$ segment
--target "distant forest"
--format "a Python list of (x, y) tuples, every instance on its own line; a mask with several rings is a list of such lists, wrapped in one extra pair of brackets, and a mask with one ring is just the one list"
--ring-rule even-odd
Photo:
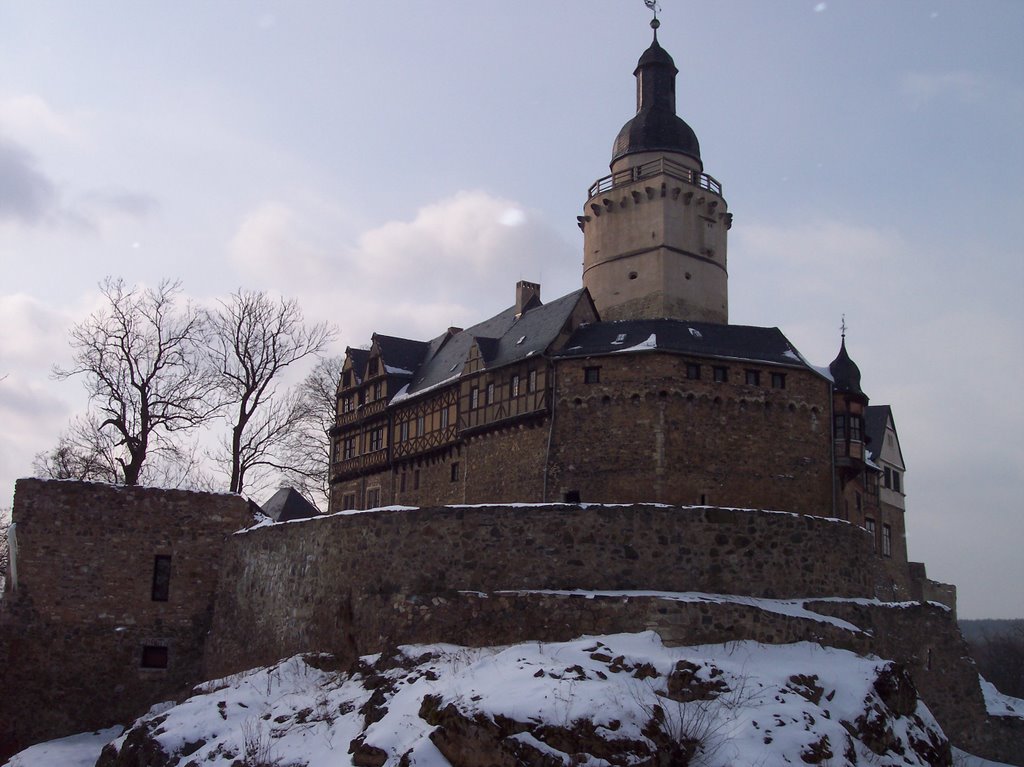
[(993, 619), (960, 620), (959, 624), (962, 634), (970, 646), (972, 654), (977, 663), (981, 675), (1005, 694), (1024, 699), (1024, 619), (1005, 620)]

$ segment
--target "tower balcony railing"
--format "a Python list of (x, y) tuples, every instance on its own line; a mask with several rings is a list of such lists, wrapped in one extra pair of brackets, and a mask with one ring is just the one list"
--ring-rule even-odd
[(659, 175), (664, 175), (722, 196), (722, 186), (716, 179), (707, 174), (696, 171), (670, 159), (662, 157), (652, 161), (604, 176), (593, 183), (588, 191), (588, 199), (616, 188)]

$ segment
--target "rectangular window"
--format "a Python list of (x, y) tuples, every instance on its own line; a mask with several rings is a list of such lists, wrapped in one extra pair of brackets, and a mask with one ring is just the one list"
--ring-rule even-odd
[(399, 425), (398, 442), (406, 442), (409, 438), (409, 421), (403, 421)]
[(876, 532), (876, 524), (874, 519), (870, 518), (865, 518), (865, 526), (866, 530), (870, 533), (872, 541), (873, 548), (877, 551)]
[(458, 481), (460, 476), (460, 464), (457, 462), (452, 462), (450, 469), (450, 473), (451, 481), (454, 482)]
[(479, 406), (479, 389), (476, 387), (472, 387), (470, 394), (470, 409), (477, 409)]
[(837, 414), (834, 418), (834, 423), (835, 439), (840, 440), (846, 440), (846, 416), (842, 414)]
[(701, 377), (701, 365), (694, 363), (686, 363), (686, 378), (692, 380), (699, 380)]
[(345, 414), (353, 411), (353, 399), (351, 395), (348, 395), (342, 398), (342, 413)]
[(402, 471), (399, 476), (399, 492), (405, 492), (406, 488), (407, 478), (407, 473), (404, 471)]
[(595, 384), (600, 382), (600, 367), (584, 367), (584, 384)]
[(892, 535), (891, 526), (887, 524), (883, 524), (882, 529), (882, 552), (884, 556), (891, 557), (892, 553)]
[(420, 470), (416, 469), (413, 473), (413, 489), (418, 490), (420, 486)]
[(447, 406), (440, 411), (440, 428), (444, 429), (449, 426), (449, 410)]
[(375, 401), (381, 399), (383, 395), (383, 384), (380, 382), (376, 382), (373, 387), (373, 400)]
[(495, 402), (495, 387), (493, 383), (488, 383), (486, 387), (486, 404), (490, 405)]
[(773, 372), (771, 375), (771, 387), (777, 389), (786, 389), (786, 375), (783, 373)]
[(157, 555), (154, 559), (154, 566), (152, 580), (152, 600), (165, 602), (169, 600), (169, 588), (171, 569), (171, 555)]
[(728, 381), (728, 368), (723, 366), (713, 366), (713, 380), (716, 382), (723, 383)]
[(892, 488), (891, 477), (891, 471), (889, 467), (883, 467), (883, 486), (886, 488)]
[(381, 450), (383, 447), (383, 443), (384, 431), (383, 426), (370, 431), (370, 437), (369, 448), (371, 452)]
[(160, 669), (166, 669), (168, 666), (168, 649), (166, 646), (154, 645), (145, 645), (142, 647), (141, 668)]
[(348, 509), (354, 509), (356, 505), (356, 497), (354, 493), (347, 493), (342, 495), (342, 508), (347, 510)]
[(745, 370), (745, 384), (753, 386), (760, 386), (760, 371), (754, 370)]
[(368, 371), (368, 376), (371, 377), (378, 374), (379, 367), (379, 363), (378, 358), (373, 358), (369, 360)]
[(902, 492), (901, 485), (901, 475), (899, 471), (894, 469), (892, 472), (892, 489), (897, 492)]
[(348, 460), (354, 458), (355, 454), (355, 439), (350, 437), (345, 439), (343, 443), (343, 459)]
[(511, 376), (510, 385), (510, 397), (515, 398), (520, 395), (520, 376), (518, 374)]
[(416, 436), (419, 437), (423, 436), (425, 433), (425, 415), (418, 415), (416, 421)]
[(528, 374), (528, 380), (527, 389), (528, 393), (533, 393), (537, 391), (537, 370), (530, 370)]
[(380, 503), (380, 488), (372, 488), (367, 490), (366, 498), (367, 502), (366, 507), (370, 509), (379, 507)]
[(862, 427), (861, 429), (862, 420), (860, 416), (854, 415), (849, 416), (849, 421), (850, 441), (862, 441)]
[(352, 385), (352, 374), (350, 370), (346, 370), (343, 374), (342, 379), (343, 383), (343, 387), (348, 387)]

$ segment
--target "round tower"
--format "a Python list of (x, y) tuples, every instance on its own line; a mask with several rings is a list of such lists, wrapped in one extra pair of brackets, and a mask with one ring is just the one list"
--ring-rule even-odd
[(671, 56), (658, 44), (657, 19), (653, 20), (654, 40), (639, 60), (634, 73), (637, 83), (637, 114), (622, 127), (613, 145), (610, 174), (592, 184), (579, 224), (584, 233), (584, 280), (603, 320), (661, 318), (728, 323), (726, 241), (731, 221), (719, 182), (703, 172), (699, 143), (693, 129), (675, 113), (675, 77), (678, 71)]

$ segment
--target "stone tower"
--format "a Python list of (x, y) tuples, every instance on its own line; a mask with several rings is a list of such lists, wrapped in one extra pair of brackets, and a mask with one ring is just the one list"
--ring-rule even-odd
[(675, 62), (657, 41), (658, 21), (653, 20), (654, 40), (640, 58), (634, 73), (637, 81), (637, 114), (622, 127), (613, 145), (611, 173), (592, 184), (579, 224), (584, 233), (584, 286), (588, 288), (603, 320), (663, 318), (728, 323), (726, 240), (731, 218), (718, 181), (704, 173), (698, 140), (693, 130), (675, 112)]

